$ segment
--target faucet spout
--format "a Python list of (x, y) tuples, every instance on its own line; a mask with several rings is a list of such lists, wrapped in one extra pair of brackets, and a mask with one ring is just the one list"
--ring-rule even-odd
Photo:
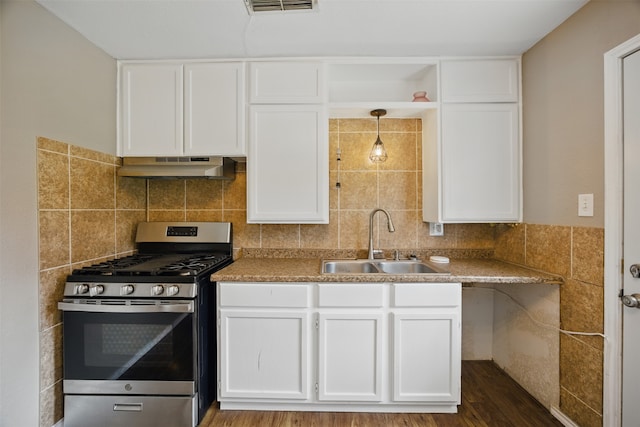
[(376, 208), (371, 212), (369, 220), (369, 240), (368, 255), (368, 259), (374, 259), (373, 236), (373, 220), (376, 213), (380, 212), (384, 213), (387, 219), (388, 231), (393, 233), (395, 230), (390, 214), (384, 209), (380, 208)]

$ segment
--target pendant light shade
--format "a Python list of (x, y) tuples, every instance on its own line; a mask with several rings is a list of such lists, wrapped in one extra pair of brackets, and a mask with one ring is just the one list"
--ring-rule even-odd
[(385, 161), (388, 157), (383, 143), (380, 138), (379, 123), (380, 116), (386, 115), (386, 110), (382, 109), (378, 109), (371, 111), (371, 115), (377, 118), (377, 138), (374, 144), (370, 153), (369, 158), (373, 163), (381, 163)]

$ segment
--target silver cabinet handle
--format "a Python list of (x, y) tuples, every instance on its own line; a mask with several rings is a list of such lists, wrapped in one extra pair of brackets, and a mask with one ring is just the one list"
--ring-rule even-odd
[(130, 403), (132, 404), (126, 403), (116, 403), (113, 407), (113, 411), (130, 412), (142, 412), (143, 408), (143, 404), (141, 403)]
[(640, 278), (640, 264), (634, 264), (630, 266), (630, 272), (633, 278)]

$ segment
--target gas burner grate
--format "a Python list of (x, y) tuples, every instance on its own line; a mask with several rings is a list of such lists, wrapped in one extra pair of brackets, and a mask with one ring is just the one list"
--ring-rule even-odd
[(218, 255), (206, 254), (204, 255), (199, 255), (186, 258), (167, 265), (159, 269), (156, 273), (158, 275), (169, 275), (192, 276), (197, 275), (202, 272), (214, 267), (224, 262), (229, 259), (229, 256), (223, 255)]
[(141, 276), (153, 277), (158, 276), (195, 276), (221, 265), (225, 264), (231, 259), (231, 255), (223, 254), (199, 254), (137, 254), (126, 257), (103, 262), (77, 269), (73, 271), (72, 275), (85, 276), (124, 276), (128, 277)]

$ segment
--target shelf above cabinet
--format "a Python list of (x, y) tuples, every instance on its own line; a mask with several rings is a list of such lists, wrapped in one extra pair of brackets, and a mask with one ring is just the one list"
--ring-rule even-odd
[(421, 118), (425, 111), (439, 108), (439, 102), (391, 102), (385, 101), (375, 102), (371, 101), (369, 102), (342, 102), (329, 104), (329, 118), (371, 118), (370, 112), (375, 109), (383, 108), (387, 110), (386, 118)]
[[(371, 110), (383, 108), (387, 110), (387, 118), (420, 118), (426, 110), (439, 108), (437, 79), (438, 67), (437, 62), (421, 62), (414, 59), (398, 59), (384, 63), (366, 60), (351, 62), (330, 63), (328, 67), (327, 77), (329, 113), (329, 118), (369, 118)], [(412, 102), (414, 92), (424, 91), (432, 102)]]

